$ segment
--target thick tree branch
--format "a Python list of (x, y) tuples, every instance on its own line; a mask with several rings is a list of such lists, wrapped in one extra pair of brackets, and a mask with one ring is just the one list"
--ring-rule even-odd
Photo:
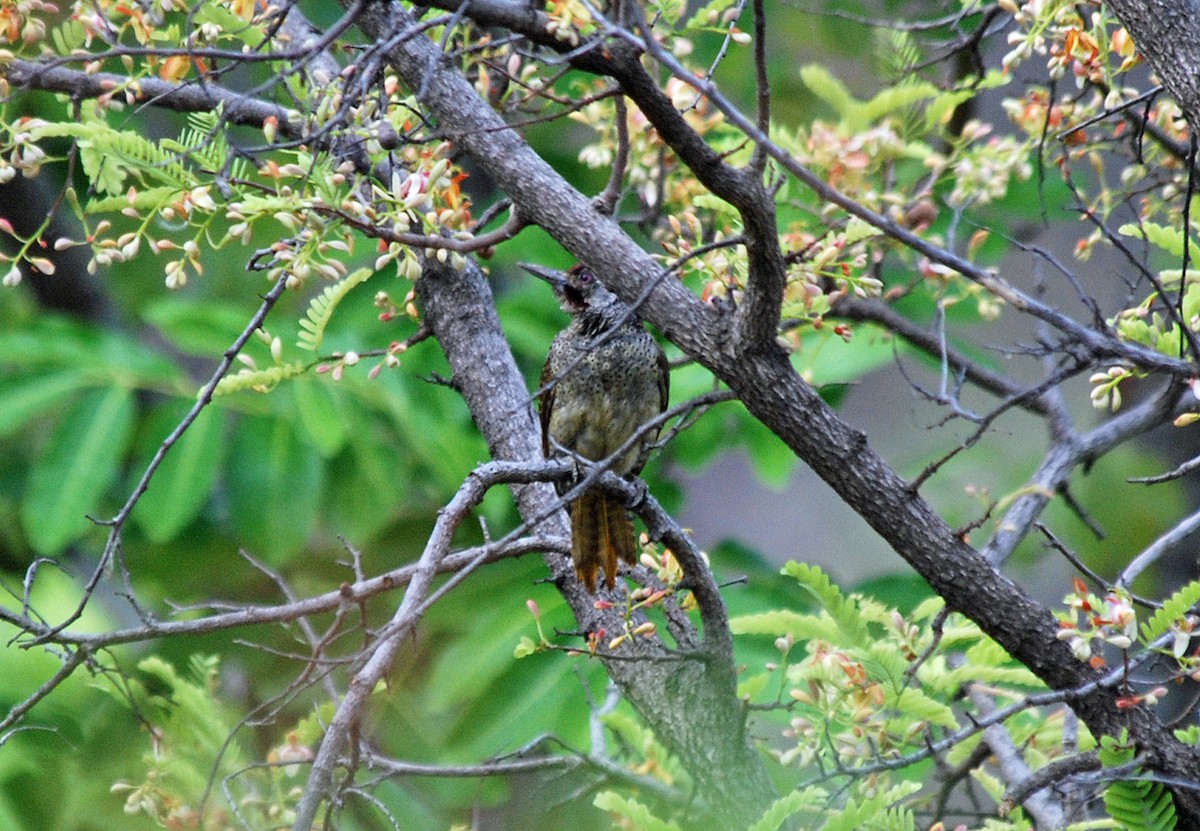
[(1200, 129), (1200, 2), (1196, 0), (1107, 0), (1106, 4), (1115, 13), (1132, 36), (1138, 49), (1158, 76), (1167, 91), (1179, 105), (1193, 130)]
[[(1057, 639), (1056, 619), (958, 537), (867, 444), (865, 436), (845, 425), (797, 375), (782, 352), (744, 351), (729, 341), (727, 331), (714, 313), (676, 283), (663, 281), (650, 293), (640, 310), (678, 345), (725, 380), (755, 416), (775, 432), (891, 544), (955, 609), (964, 612), (1054, 689), (1072, 689), (1088, 682), (1095, 674), (1073, 658), (1067, 645)], [(438, 56), (432, 44), (416, 38), (401, 45), (392, 56), (393, 64), (413, 88), (427, 90), (426, 103), (442, 126), (509, 195), (523, 215), (541, 225), (590, 266), (606, 276), (621, 295), (632, 298), (657, 272), (650, 259), (526, 146)], [(1191, 373), (1190, 365), (1140, 348), (1135, 349), (1070, 320), (961, 259), (948, 255), (836, 192), (799, 167), (800, 178), (819, 186), (818, 195), (835, 200), (920, 252), (951, 260), (961, 272), (982, 282), (1014, 305), (1045, 317), (1069, 334), (1077, 333), (1085, 345), (1107, 353), (1135, 353), (1153, 367)], [(1118, 709), (1114, 692), (1100, 688), (1071, 703), (1096, 733), (1114, 733), (1127, 726), (1138, 744), (1156, 753), (1165, 770), (1191, 770), (1196, 763), (1191, 750), (1178, 743), (1148, 711)], [(373, 5), (360, 21), (369, 36), (378, 40), (404, 27), (408, 16), (397, 5)], [(1200, 800), (1177, 792), (1182, 812), (1200, 822)], [(770, 145), (771, 154), (792, 170), (795, 162)], [(758, 141), (754, 124), (738, 124)]]
[[(690, 767), (719, 825), (736, 827), (758, 816), (775, 794), (757, 751), (748, 745), (731, 654), (704, 661), (609, 661), (605, 668), (660, 738)], [(614, 245), (640, 266), (640, 281), (633, 271), (622, 289), (642, 288), (657, 280), (659, 270), (612, 222), (595, 209), (590, 200), (566, 185), (556, 173), (494, 114), (459, 73), (447, 66), (438, 47), (423, 35), (402, 40), (387, 54), (390, 62), (413, 89), (420, 90), (443, 132), (483, 164), (498, 154), (510, 156), (496, 178), (523, 216), (553, 229), (560, 238), (585, 237), (591, 246), (609, 253)], [(477, 268), (429, 270), (430, 263), (418, 285), (427, 323), (438, 337), (455, 372), (455, 380), (495, 458), (528, 459), (541, 457), (540, 437), (528, 395), (503, 336), (488, 286)], [(359, 24), (370, 39), (381, 43), (411, 26), (412, 16), (397, 4), (377, 3), (365, 10)], [(572, 577), (565, 558), (550, 559), (555, 580), (583, 626), (591, 628), (599, 618), (591, 600)], [(529, 487), (516, 494), (523, 516), (540, 516), (551, 498), (550, 488)], [(650, 294), (679, 292), (696, 309), (694, 298), (674, 282), (659, 280)], [(636, 649), (658, 653), (661, 646), (636, 641)], [(678, 707), (680, 695), (688, 697), (688, 708)]]
[(127, 77), (105, 72), (90, 74), (60, 66), (45, 67), (35, 62), (17, 59), (7, 64), (0, 62), (0, 77), (6, 78), (13, 87), (63, 93), (78, 99), (93, 99), (119, 91), (131, 103), (144, 103), (179, 112), (208, 112), (223, 106), (224, 117), (232, 124), (260, 127), (270, 118), (278, 119), (281, 135), (299, 135), (290, 126), (289, 112), (285, 107), (234, 92), (216, 85), (170, 82), (152, 78), (141, 79), (133, 89)]

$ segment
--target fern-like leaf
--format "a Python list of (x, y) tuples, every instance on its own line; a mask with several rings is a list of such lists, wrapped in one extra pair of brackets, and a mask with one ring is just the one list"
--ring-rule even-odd
[(911, 33), (900, 29), (882, 28), (873, 31), (875, 43), (874, 53), (881, 71), (890, 84), (912, 77), (915, 67), (922, 59), (921, 52), (914, 42)]
[(188, 118), (189, 126), (181, 137), (194, 161), (209, 171), (221, 170), (227, 161), (229, 150), (227, 135), (224, 126), (223, 110), (219, 109), (212, 111), (191, 113)]
[(815, 786), (810, 786), (803, 789), (794, 791), (774, 801), (759, 819), (746, 831), (776, 831), (786, 820), (802, 810), (823, 808), (828, 802), (829, 796), (825, 789)]
[(228, 375), (220, 380), (214, 390), (214, 397), (222, 396), (241, 391), (252, 390), (259, 392), (267, 392), (280, 382), (303, 374), (306, 369), (304, 363), (296, 362), (271, 367), (263, 370), (244, 369), (233, 375)]
[(885, 690), (885, 705), (915, 720), (923, 721), (950, 729), (956, 729), (958, 724), (952, 709), (913, 687), (904, 687), (896, 694), (889, 690)]
[(730, 620), (731, 631), (736, 635), (751, 634), (768, 635), (775, 637), (790, 634), (796, 642), (816, 639), (828, 641), (836, 640), (838, 636), (838, 626), (830, 619), (788, 610), (775, 611), (739, 616)]
[(1182, 587), (1170, 596), (1147, 622), (1142, 625), (1141, 632), (1143, 643), (1149, 644), (1170, 630), (1171, 624), (1180, 619), (1194, 606), (1200, 601), (1200, 581), (1193, 581)]
[(1177, 822), (1172, 796), (1161, 783), (1142, 780), (1113, 782), (1104, 792), (1105, 805), (1110, 817), (1118, 822), (1128, 831), (1174, 831)]
[(142, 188), (134, 194), (125, 193), (89, 200), (88, 211), (97, 213), (116, 212), (132, 207), (140, 213), (152, 212), (178, 201), (182, 198), (184, 191), (172, 186)]
[(897, 831), (915, 831), (915, 821), (911, 812), (901, 808), (897, 809), (892, 807), (895, 803), (920, 790), (922, 786), (915, 782), (899, 783), (886, 791), (865, 799), (850, 799), (842, 810), (832, 815), (822, 828), (825, 831), (855, 831), (867, 827), (874, 828), (882, 826)]
[(371, 269), (363, 268), (355, 271), (335, 284), (327, 287), (311, 301), (306, 316), (298, 322), (302, 330), (298, 336), (297, 347), (315, 352), (319, 349), (324, 337), (324, 333), (337, 306), (354, 287), (366, 281), (373, 273)]
[(864, 646), (869, 645), (869, 634), (866, 622), (860, 614), (856, 603), (851, 599), (846, 597), (822, 570), (815, 566), (799, 563), (793, 561), (783, 566), (782, 573), (795, 579), (823, 606), (837, 624), (847, 643)]
[[(1122, 235), (1142, 238), (1175, 257), (1183, 257), (1185, 235), (1181, 229), (1161, 225), (1149, 222), (1144, 222), (1140, 224), (1124, 224), (1117, 230)], [(1189, 240), (1190, 253), (1193, 260), (1197, 255), (1194, 241)]]
[(619, 815), (630, 823), (632, 827), (645, 831), (682, 831), (677, 824), (665, 821), (653, 815), (649, 808), (643, 804), (632, 799), (627, 799), (611, 791), (604, 791), (596, 795), (593, 804), (599, 809)]
[(957, 690), (969, 683), (978, 683), (999, 685), (1003, 684), (1034, 688), (1043, 687), (1042, 683), (1033, 673), (1023, 666), (990, 666), (974, 664), (968, 664), (938, 674), (927, 682), (936, 690), (946, 692)]
[[(1173, 799), (1162, 783), (1142, 779), (1113, 781), (1106, 789), (1104, 795), (1105, 806), (1111, 818), (1117, 821), (1127, 831), (1172, 831), (1177, 827)], [(1135, 757), (1135, 748), (1127, 742), (1127, 736), (1117, 738), (1109, 736), (1102, 737), (1098, 756), (1104, 767), (1118, 767), (1132, 762)]]
[(79, 122), (47, 123), (30, 132), (34, 140), (50, 137), (74, 138), (81, 150), (81, 159), (86, 173), (98, 190), (111, 195), (124, 191), (124, 178), (130, 174), (180, 189), (190, 189), (197, 184), (196, 178), (182, 162), (177, 154), (165, 150), (156, 143), (135, 132), (116, 130), (100, 120), (86, 120)]

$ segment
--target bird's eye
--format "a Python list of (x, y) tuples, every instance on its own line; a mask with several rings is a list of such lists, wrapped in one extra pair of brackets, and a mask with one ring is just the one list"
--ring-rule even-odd
[(585, 270), (580, 272), (579, 277), (581, 284), (586, 285), (593, 283), (594, 277), (590, 272)]

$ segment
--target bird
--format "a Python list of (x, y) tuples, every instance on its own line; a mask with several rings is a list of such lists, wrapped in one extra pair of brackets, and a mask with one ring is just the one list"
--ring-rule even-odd
[[(634, 311), (601, 283), (589, 268), (579, 264), (564, 272), (522, 263), (524, 270), (550, 283), (571, 321), (553, 339), (539, 380), (543, 455), (548, 459), (567, 454), (598, 462), (616, 453), (635, 433), (666, 410), (669, 396), (669, 366), (665, 353)], [(598, 488), (587, 489), (568, 505), (572, 537), (572, 557), (578, 579), (594, 594), (601, 568), (608, 588), (614, 588), (619, 559), (634, 565), (638, 560), (632, 522), (621, 500)], [(658, 437), (658, 428), (645, 430), (640, 439), (611, 463), (611, 472), (629, 478), (641, 472)], [(560, 495), (570, 487), (559, 485)]]

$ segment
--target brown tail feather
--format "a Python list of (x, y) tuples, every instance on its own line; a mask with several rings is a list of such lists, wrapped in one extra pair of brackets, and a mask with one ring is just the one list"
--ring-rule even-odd
[(620, 502), (601, 492), (589, 492), (582, 495), (571, 504), (572, 554), (578, 577), (591, 592), (595, 592), (598, 572), (603, 568), (607, 587), (614, 588), (619, 558), (631, 564), (636, 563), (636, 551), (632, 524)]

